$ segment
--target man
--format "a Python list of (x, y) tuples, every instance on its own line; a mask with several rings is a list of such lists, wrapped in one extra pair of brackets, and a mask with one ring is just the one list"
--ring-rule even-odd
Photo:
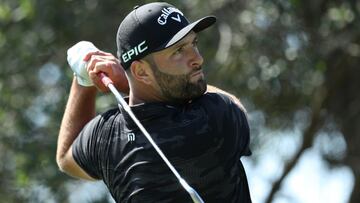
[(169, 4), (156, 2), (134, 8), (120, 24), (117, 35), (118, 60), (110, 54), (100, 51), (89, 52), (84, 59), (89, 62), (85, 70), (76, 71), (74, 67), (75, 75), (58, 137), (57, 162), (61, 170), (72, 176), (90, 180), (102, 179), (117, 202), (192, 202), (191, 199), (168, 168), (125, 111), (121, 108), (115, 108), (95, 117), (95, 99), (98, 89), (105, 92), (106, 88), (100, 81), (98, 76), (101, 71), (111, 78), (119, 90), (129, 94), (128, 102), (132, 110), (170, 161), (186, 181), (196, 189), (205, 202), (251, 202), (246, 175), (239, 157), (250, 154), (249, 145), (249, 129), (246, 115), (239, 101), (233, 96), (212, 86), (207, 86), (202, 69), (203, 59), (197, 47), (197, 33), (213, 24), (216, 19), (210, 15), (190, 24), (181, 11)]

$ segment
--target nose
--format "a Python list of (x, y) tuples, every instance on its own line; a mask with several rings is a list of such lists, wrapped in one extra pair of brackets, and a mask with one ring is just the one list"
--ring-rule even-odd
[(190, 64), (189, 64), (191, 68), (196, 68), (200, 67), (203, 63), (204, 60), (197, 47), (193, 47), (192, 51), (191, 56)]

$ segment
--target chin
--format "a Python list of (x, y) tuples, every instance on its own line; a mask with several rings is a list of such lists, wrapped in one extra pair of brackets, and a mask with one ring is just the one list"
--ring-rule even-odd
[(191, 99), (194, 99), (200, 97), (205, 93), (207, 89), (207, 85), (205, 81), (203, 80), (199, 81), (198, 81), (196, 85), (194, 85), (194, 86), (191, 92), (193, 92), (189, 95), (191, 95)]

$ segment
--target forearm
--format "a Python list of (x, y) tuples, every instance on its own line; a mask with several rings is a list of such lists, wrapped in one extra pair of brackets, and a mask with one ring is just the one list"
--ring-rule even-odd
[(67, 154), (73, 142), (76, 138), (82, 129), (95, 115), (95, 105), (96, 93), (97, 91), (95, 87), (85, 87), (78, 85), (76, 79), (74, 78), (71, 88), (68, 100), (60, 128), (58, 139), (57, 148), (57, 153), (56, 157), (58, 165), (62, 168), (67, 163), (64, 163), (66, 154)]

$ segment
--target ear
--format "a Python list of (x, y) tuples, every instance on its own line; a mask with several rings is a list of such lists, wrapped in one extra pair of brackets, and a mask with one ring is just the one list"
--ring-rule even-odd
[(149, 65), (146, 61), (142, 60), (137, 60), (133, 61), (130, 67), (131, 73), (134, 79), (145, 84), (150, 85), (152, 84), (154, 80), (153, 73), (150, 66)]

